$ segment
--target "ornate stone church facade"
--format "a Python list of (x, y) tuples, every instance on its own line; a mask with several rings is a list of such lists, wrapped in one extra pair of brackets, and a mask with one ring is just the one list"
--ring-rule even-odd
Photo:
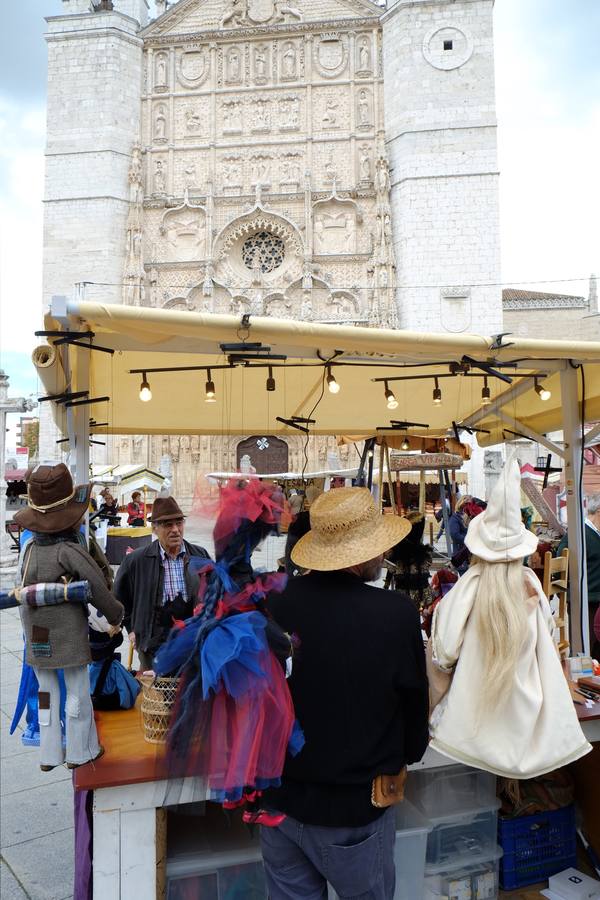
[[(158, 0), (155, 19), (149, 21), (146, 0), (63, 0), (64, 14), (48, 20), (49, 73), (44, 263), (44, 304), (55, 294), (83, 293), (85, 297), (114, 303), (431, 330), (500, 330), (499, 261), (491, 0), (401, 0), (387, 9), (365, 0), (179, 0), (169, 6)], [(111, 462), (143, 462), (156, 469), (172, 460), (174, 493), (189, 501), (198, 471), (236, 468), (243, 450), (263, 472), (276, 460), (292, 470), (302, 468), (302, 438), (282, 442), (251, 437), (108, 438), (107, 456)], [(332, 441), (311, 445), (310, 468), (325, 466)]]

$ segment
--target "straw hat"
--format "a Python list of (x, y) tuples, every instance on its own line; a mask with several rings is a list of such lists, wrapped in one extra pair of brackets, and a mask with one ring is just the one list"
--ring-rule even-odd
[(27, 506), (15, 513), (14, 520), (21, 528), (43, 533), (55, 533), (73, 528), (79, 523), (87, 509), (92, 488), (91, 484), (73, 486), (72, 478), (69, 470), (64, 463), (53, 465), (39, 465), (26, 472), (27, 494)]
[(296, 543), (291, 552), (292, 561), (302, 568), (323, 571), (332, 571), (363, 563), (376, 557), (401, 541), (412, 529), (407, 519), (396, 516), (384, 516), (379, 513), (370, 491), (365, 488), (336, 488), (320, 495), (311, 506), (310, 513), (311, 530)]
[(466, 547), (477, 557), (489, 562), (498, 562), (513, 561), (526, 557), (537, 549), (538, 539), (536, 535), (526, 529), (521, 519), (520, 468), (515, 457), (511, 456), (507, 461), (493, 490), (486, 509), (470, 522), (465, 541)]

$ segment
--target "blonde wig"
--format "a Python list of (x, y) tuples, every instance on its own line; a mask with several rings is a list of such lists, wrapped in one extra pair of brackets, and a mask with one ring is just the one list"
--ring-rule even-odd
[(513, 681), (522, 646), (526, 635), (528, 611), (522, 559), (512, 561), (491, 563), (474, 557), (471, 564), (477, 564), (481, 569), (474, 608), (482, 656), (485, 661), (485, 673), (480, 695), (480, 711), (501, 705), (506, 699)]

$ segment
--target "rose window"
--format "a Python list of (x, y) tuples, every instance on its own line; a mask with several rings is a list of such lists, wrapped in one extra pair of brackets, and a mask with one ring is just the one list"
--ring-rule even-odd
[(258, 269), (263, 273), (268, 273), (279, 267), (283, 263), (285, 255), (285, 245), (282, 239), (266, 231), (261, 231), (246, 240), (241, 248), (242, 260), (247, 268), (254, 271)]

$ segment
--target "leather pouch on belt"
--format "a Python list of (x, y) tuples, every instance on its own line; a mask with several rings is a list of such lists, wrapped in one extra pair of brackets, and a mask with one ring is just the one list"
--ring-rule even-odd
[(396, 804), (400, 802), (404, 799), (404, 789), (407, 776), (407, 768), (405, 767), (396, 775), (380, 775), (375, 778), (372, 783), (371, 800), (373, 806), (380, 808), (385, 808)]

